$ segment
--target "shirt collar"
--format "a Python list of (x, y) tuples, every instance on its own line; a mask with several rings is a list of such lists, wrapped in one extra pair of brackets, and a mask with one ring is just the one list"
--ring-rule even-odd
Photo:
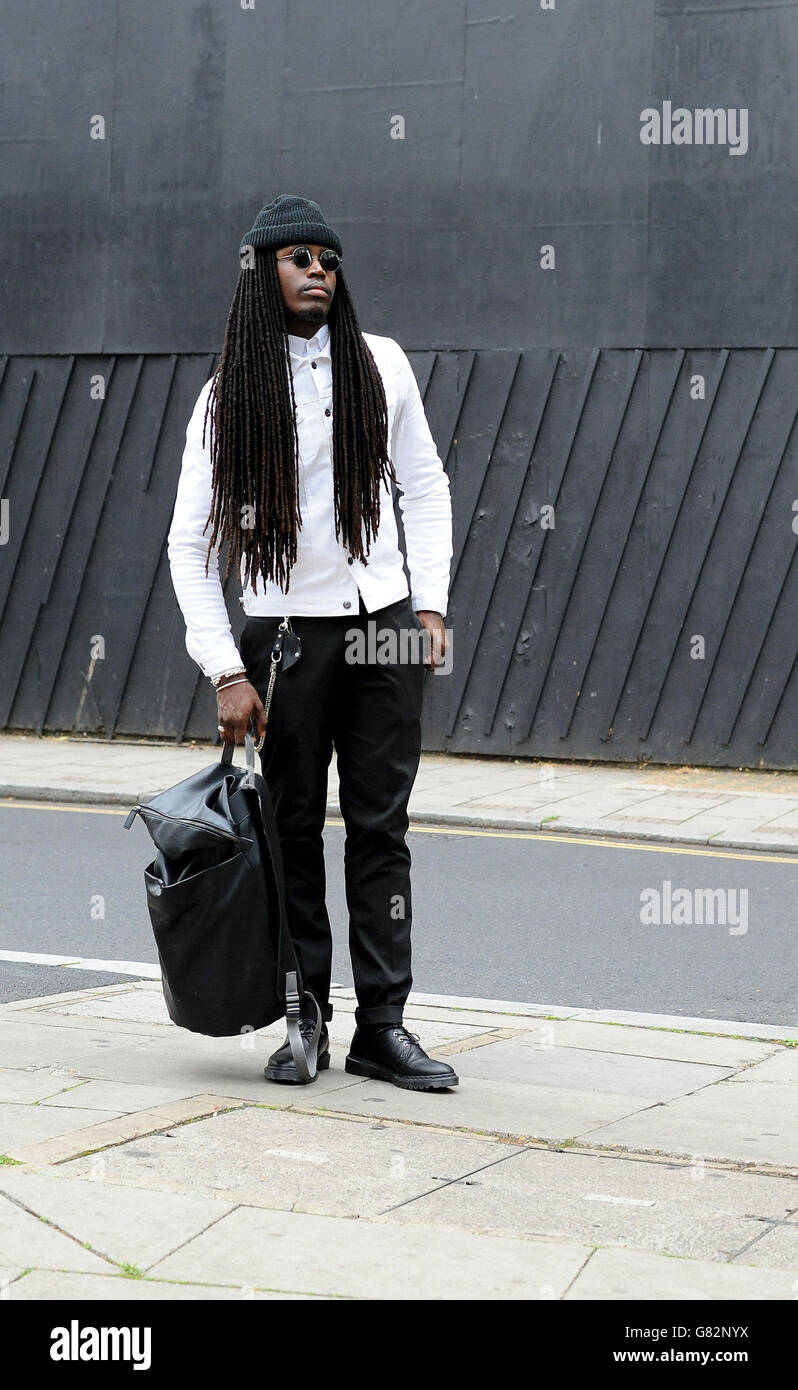
[(324, 323), (313, 337), (306, 339), (300, 336), (288, 334), (289, 349), (292, 357), (301, 359), (312, 358), (331, 358), (329, 343), (330, 331), (328, 323)]

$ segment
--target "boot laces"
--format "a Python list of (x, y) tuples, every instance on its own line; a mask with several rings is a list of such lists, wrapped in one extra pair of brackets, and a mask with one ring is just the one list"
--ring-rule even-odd
[(420, 1045), (420, 1037), (408, 1030), (405, 1026), (400, 1024), (395, 1026), (394, 1032), (400, 1035), (401, 1040), (409, 1044), (415, 1044)]

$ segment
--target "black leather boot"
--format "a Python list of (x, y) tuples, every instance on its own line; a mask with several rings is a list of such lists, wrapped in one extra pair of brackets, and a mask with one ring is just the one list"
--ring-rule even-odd
[(345, 1070), (350, 1074), (388, 1081), (399, 1087), (414, 1090), (437, 1090), (459, 1085), (459, 1078), (451, 1067), (444, 1062), (431, 1059), (419, 1044), (418, 1036), (409, 1032), (402, 1023), (367, 1027), (357, 1027), (345, 1063)]
[[(287, 1036), (281, 1047), (270, 1056), (264, 1071), (265, 1077), (271, 1081), (298, 1084), (309, 1084), (298, 1076)], [(330, 1064), (329, 1039), (326, 1023), (322, 1022), (318, 1043), (317, 1066), (317, 1073), (328, 1068)], [(299, 1021), (300, 1031), (306, 1043), (311, 1041), (315, 1026), (315, 1021), (302, 1017)]]

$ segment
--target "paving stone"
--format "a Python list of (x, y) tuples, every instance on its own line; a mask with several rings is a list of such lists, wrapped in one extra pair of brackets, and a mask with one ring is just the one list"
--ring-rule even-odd
[(83, 1248), (80, 1244), (28, 1212), (6, 1196), (0, 1195), (0, 1248), (5, 1266), (24, 1268), (33, 1267), (40, 1268), (108, 1272), (109, 1265), (96, 1254)]
[(315, 1295), (257, 1290), (245, 1286), (227, 1287), (211, 1284), (189, 1284), (114, 1276), (32, 1271), (10, 1288), (9, 1297), (17, 1301), (111, 1301), (115, 1302), (140, 1301), (289, 1301), (299, 1299), (313, 1299)]
[[(502, 1000), (438, 995), (412, 991), (404, 1015), (423, 1016), (423, 1010), (434, 1009), (441, 1016), (451, 1016), (459, 1021), (470, 1014), (487, 1012), (495, 1023), (512, 1021), (514, 1026), (524, 1026), (520, 1020), (528, 1018), (534, 1021), (538, 1017), (549, 1014), (557, 1018), (580, 1016), (591, 1011), (576, 1006), (558, 1005)], [(346, 996), (354, 1000), (354, 994), (351, 990)], [(501, 1020), (496, 1019), (495, 1015), (503, 1016)]]
[(780, 1087), (788, 1085), (798, 1089), (798, 1050), (790, 1048), (781, 1048), (768, 1058), (760, 1060), (755, 1066), (746, 1071), (741, 1080), (771, 1083)]
[(705, 1166), (645, 1161), (570, 1151), (555, 1153), (527, 1148), (487, 1165), (463, 1179), (408, 1202), (390, 1215), (396, 1222), (435, 1224), (499, 1235), (575, 1240), (603, 1246), (619, 1245), (695, 1258), (727, 1261), (765, 1229), (760, 1219), (781, 1220), (798, 1200), (798, 1182), (789, 1179), (714, 1169)]
[(724, 1081), (699, 1093), (656, 1106), (624, 1119), (583, 1132), (581, 1136), (597, 1144), (618, 1144), (626, 1148), (784, 1166), (798, 1170), (798, 1094), (788, 1088), (753, 1080)]
[[(525, 799), (518, 793), (508, 793), (501, 797), (494, 795), (456, 802), (456, 810), (465, 813), (473, 812), (478, 814), (496, 810), (506, 813), (518, 812), (525, 816), (529, 816), (536, 826), (540, 823), (543, 802), (532, 798)], [(432, 805), (436, 804), (431, 797), (426, 809), (431, 809)]]
[(15, 1157), (21, 1148), (58, 1136), (82, 1130), (99, 1122), (116, 1118), (121, 1111), (58, 1107), (41, 1104), (0, 1104), (0, 1152)]
[(737, 1300), (781, 1300), (794, 1298), (793, 1273), (700, 1261), (679, 1260), (663, 1255), (604, 1248), (595, 1252), (565, 1296), (567, 1301), (594, 1300)]
[(728, 819), (737, 820), (738, 818), (758, 823), (764, 823), (784, 815), (795, 815), (798, 811), (798, 799), (776, 795), (771, 796), (759, 795), (748, 795), (739, 797), (730, 797), (723, 806), (723, 814)]
[(230, 1206), (213, 1197), (135, 1189), (102, 1181), (0, 1169), (0, 1190), (23, 1204), (32, 1212), (58, 1225), (62, 1231), (89, 1245), (93, 1250), (118, 1263), (130, 1263), (144, 1270), (229, 1211)]
[(175, 1027), (169, 1017), (162, 992), (130, 990), (105, 996), (99, 995), (72, 1001), (67, 994), (57, 1003), (50, 1005), (47, 1010), (48, 1014), (58, 1015), (62, 1014), (82, 1018), (115, 1019), (165, 1025), (171, 1029)]
[[(506, 1156), (508, 1146), (491, 1140), (449, 1135), (377, 1121), (339, 1119), (250, 1108), (174, 1129), (170, 1135), (154, 1135), (108, 1150), (103, 1156), (103, 1171), (110, 1182), (139, 1181), (162, 1188), (175, 1187), (222, 1194), (232, 1201), (339, 1216), (374, 1216), (399, 1203)], [(63, 1172), (82, 1175), (91, 1171), (91, 1160), (84, 1157), (62, 1165)]]
[(730, 1069), (711, 1065), (621, 1054), (611, 1054), (559, 1046), (544, 1049), (531, 1047), (522, 1038), (498, 1041), (457, 1055), (457, 1068), (461, 1077), (478, 1078), (488, 1081), (510, 1079), (523, 1084), (576, 1090), (598, 1094), (611, 1086), (615, 1094), (654, 1100), (665, 1100), (694, 1091), (728, 1075)]
[(747, 823), (742, 829), (737, 821), (729, 821), (728, 829), (713, 838), (712, 845), (727, 845), (732, 848), (759, 849), (772, 849), (777, 852), (784, 851), (795, 853), (795, 835), (798, 831), (783, 830), (779, 831), (767, 830), (751, 830)]
[[(364, 1080), (356, 1087), (342, 1090), (325, 1098), (325, 1107), (339, 1112), (408, 1120), (456, 1128), (557, 1142), (634, 1113), (650, 1103), (639, 1096), (528, 1084), (469, 1077), (464, 1085), (443, 1092), (414, 1092), (400, 1089), (387, 1082)], [(459, 1066), (461, 1058), (471, 1054), (460, 1054), (455, 1060)]]
[(82, 1061), (97, 1058), (109, 1045), (109, 1036), (101, 1031), (85, 1027), (68, 1029), (50, 1026), (38, 1020), (34, 1023), (21, 1014), (0, 1016), (0, 1054), (6, 1060), (13, 1059), (16, 1069), (40, 1067), (52, 1067), (57, 1074), (80, 1065)]
[(550, 1243), (477, 1236), (450, 1230), (442, 1240), (440, 1228), (262, 1210), (241, 1207), (150, 1270), (150, 1276), (168, 1276), (197, 1281), (212, 1275), (214, 1282), (233, 1283), (380, 1299), (418, 1299), (421, 1290), (425, 1300), (450, 1299), (526, 1300), (561, 1296), (583, 1263), (589, 1249), (574, 1243)]
[(758, 1223), (759, 1229), (763, 1227), (765, 1232), (760, 1239), (740, 1253), (733, 1262), (734, 1264), (761, 1265), (771, 1269), (783, 1269), (792, 1271), (795, 1276), (790, 1297), (794, 1299), (798, 1296), (798, 1225), (794, 1221), (789, 1224), (781, 1225), (768, 1229), (766, 1223)]
[[(296, 1088), (267, 1082), (262, 1072), (268, 1054), (273, 1048), (271, 1041), (250, 1034), (244, 1039), (211, 1039), (174, 1029), (161, 1035), (131, 1035), (125, 1038), (109, 1034), (103, 1047), (97, 1047), (89, 1053), (80, 1052), (76, 1069), (81, 1077), (119, 1084), (174, 1089), (189, 1097), (208, 1092), (277, 1105), (292, 1105), (296, 1099)], [(360, 1083), (359, 1079), (343, 1072), (344, 1049), (336, 1049), (331, 1069), (320, 1074), (312, 1089), (314, 1096)]]
[(105, 1109), (115, 1100), (118, 1113), (132, 1113), (164, 1105), (176, 1100), (185, 1099), (196, 1093), (196, 1089), (188, 1086), (160, 1086), (129, 1084), (116, 1081), (87, 1080), (79, 1084), (72, 1083), (73, 1087), (50, 1099), (48, 1105), (67, 1109), (78, 1105), (90, 1109)]
[(77, 1084), (75, 1076), (65, 1069), (54, 1068), (37, 1068), (29, 1070), (4, 1069), (0, 1070), (0, 1103), (24, 1103), (29, 1104), (47, 1098), (54, 1098), (60, 1091)]
[(121, 1113), (109, 1120), (103, 1120), (98, 1112), (92, 1112), (96, 1122), (82, 1128), (26, 1145), (17, 1145), (9, 1152), (17, 1159), (36, 1166), (60, 1163), (70, 1158), (153, 1132), (166, 1129), (191, 1119), (214, 1114), (241, 1103), (237, 1098), (199, 1094), (183, 1100), (173, 1101), (152, 1109), (133, 1113)]
[[(47, 1012), (83, 1018), (112, 1019), (164, 1025), (169, 1032), (189, 1037), (196, 1036), (176, 1027), (169, 1018), (161, 992), (138, 989), (71, 1001), (68, 996), (48, 1008)], [(425, 1042), (431, 1047), (489, 1030), (489, 1026), (472, 1027), (454, 1018), (444, 1018), (425, 1025)], [(355, 1027), (353, 1016), (349, 1010), (336, 1010), (334, 1005), (334, 1015), (328, 1030), (332, 1042), (348, 1049)], [(273, 1040), (279, 1045), (285, 1036), (285, 1025), (283, 1020), (256, 1031), (255, 1038), (265, 1046)], [(209, 1040), (216, 1043), (238, 1046), (239, 1038)]]
[(585, 1009), (580, 1012), (580, 1020), (584, 1022), (604, 1022), (620, 1024), (624, 1026), (635, 1025), (653, 1029), (669, 1028), (674, 1030), (695, 1033), (699, 1038), (717, 1035), (777, 1042), (789, 1037), (798, 1041), (798, 1030), (795, 1026), (763, 1024), (729, 1020), (617, 1010), (597, 1010)]
[(703, 1036), (656, 1029), (593, 1023), (577, 1020), (567, 1021), (529, 1021), (519, 1040), (532, 1050), (563, 1046), (605, 1054), (609, 1053), (628, 1054), (640, 1057), (655, 1057), (675, 1061), (700, 1063), (730, 1069), (738, 1068), (774, 1055), (774, 1044), (743, 1039)]

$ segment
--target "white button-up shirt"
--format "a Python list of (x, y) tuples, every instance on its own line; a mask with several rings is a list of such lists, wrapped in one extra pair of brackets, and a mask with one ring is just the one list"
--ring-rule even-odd
[[(248, 616), (357, 614), (360, 593), (370, 613), (408, 595), (389, 480), (382, 479), (379, 527), (365, 564), (349, 556), (335, 533), (332, 456), (333, 414), (330, 327), (325, 323), (311, 339), (288, 334), (297, 415), (299, 496), (302, 522), (297, 535), (297, 559), (290, 572), (288, 594), (273, 581), (257, 577), (257, 593), (243, 583), (243, 561), (240, 576), (243, 609)], [(413, 369), (400, 345), (390, 338), (363, 333), (384, 383), (388, 412), (388, 450), (398, 481), (413, 608), (446, 613), (452, 548), (452, 514), (448, 479), (431, 434)], [(210, 528), (205, 529), (212, 499), (212, 468), (209, 445), (210, 413), (205, 448), (202, 444), (203, 421), (211, 380), (201, 390), (186, 431), (186, 444), (167, 546), (172, 581), (186, 624), (186, 648), (207, 677), (243, 667), (230, 627), (219, 571), (220, 542), (212, 549), (206, 577), (205, 566)]]

